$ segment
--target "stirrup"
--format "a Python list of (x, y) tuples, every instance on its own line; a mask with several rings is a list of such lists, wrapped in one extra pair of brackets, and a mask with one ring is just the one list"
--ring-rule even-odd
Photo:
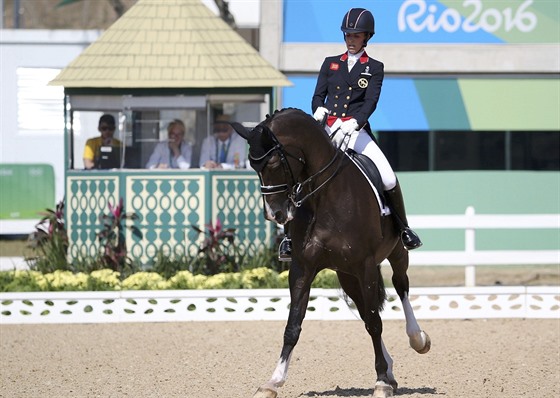
[(291, 255), (292, 248), (291, 245), (291, 241), (288, 237), (284, 237), (279, 246), (278, 255), (278, 260), (281, 262), (288, 262), (292, 260)]
[(403, 244), (407, 250), (413, 250), (418, 248), (422, 246), (423, 244), (420, 239), (418, 235), (411, 229), (407, 227), (401, 231), (401, 239)]

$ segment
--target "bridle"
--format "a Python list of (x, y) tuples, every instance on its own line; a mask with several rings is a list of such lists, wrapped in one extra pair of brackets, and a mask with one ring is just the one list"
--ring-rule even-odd
[(268, 133), (273, 140), (274, 146), (267, 151), (263, 156), (255, 157), (249, 154), (250, 161), (255, 162), (263, 162), (267, 157), (271, 157), (274, 153), (278, 154), (284, 170), (284, 174), (290, 179), (291, 185), (286, 183), (275, 185), (263, 185), (262, 175), (260, 171), (258, 173), (261, 184), (260, 188), (263, 196), (273, 195), (290, 191), (288, 197), (295, 207), (300, 207), (309, 198), (317, 192), (329, 182), (338, 172), (342, 164), (344, 157), (340, 157), (340, 161), (336, 169), (329, 177), (318, 186), (305, 195), (304, 197), (300, 198), (305, 186), (310, 185), (318, 177), (327, 171), (335, 162), (341, 153), (338, 149), (331, 160), (316, 173), (309, 177), (304, 182), (297, 182), (287, 157), (295, 159), (304, 166), (306, 165), (305, 159), (294, 155), (284, 148), (270, 128), (264, 126), (262, 133), (267, 130)]

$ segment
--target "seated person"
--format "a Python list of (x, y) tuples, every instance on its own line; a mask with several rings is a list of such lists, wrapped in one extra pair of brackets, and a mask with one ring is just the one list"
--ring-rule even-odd
[(218, 115), (213, 125), (213, 135), (204, 139), (201, 149), (199, 167), (209, 169), (225, 169), (246, 168), (247, 152), (247, 141), (237, 134), (229, 123), (230, 120), (228, 115)]
[(157, 144), (146, 165), (147, 169), (167, 169), (171, 168), (176, 169), (188, 169), (190, 166), (192, 151), (191, 145), (184, 140), (185, 133), (186, 129), (184, 123), (178, 119), (174, 119), (169, 124), (167, 128), (168, 134), (168, 140)]
[[(99, 118), (98, 129), (102, 136), (88, 139), (85, 145), (83, 157), (84, 169), (114, 168), (119, 167), (121, 141), (113, 137), (116, 127), (115, 118), (109, 114), (104, 114)], [(102, 147), (117, 148), (119, 149), (115, 152), (114, 151), (115, 159), (111, 165), (104, 166), (101, 161), (102, 159)]]

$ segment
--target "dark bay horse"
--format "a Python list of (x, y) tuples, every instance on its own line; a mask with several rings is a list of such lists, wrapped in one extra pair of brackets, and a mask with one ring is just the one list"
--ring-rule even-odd
[(409, 283), (407, 275), (408, 253), (400, 241), (397, 225), (390, 216), (381, 216), (379, 205), (371, 188), (363, 175), (346, 154), (334, 147), (326, 132), (312, 117), (300, 110), (291, 108), (278, 111), (251, 130), (233, 122), (234, 129), (249, 142), (249, 162), (260, 178), (266, 219), (281, 224), (288, 223), (293, 246), (289, 278), (291, 304), (280, 357), (271, 379), (259, 388), (253, 398), (275, 398), (277, 391), (285, 382), (292, 352), (299, 338), (308, 303), (312, 281), (320, 270), (328, 268), (336, 271), (342, 288), (355, 304), (373, 343), (377, 378), (373, 397), (390, 397), (398, 386), (392, 371), (392, 361), (382, 341), (382, 321), (380, 315), (385, 298), (385, 290), (380, 269), (381, 262), (388, 258), (393, 271), (392, 282), (402, 302), (406, 320), (406, 330), (411, 347), (421, 354), (430, 350), (430, 338), (419, 327), (408, 298)]

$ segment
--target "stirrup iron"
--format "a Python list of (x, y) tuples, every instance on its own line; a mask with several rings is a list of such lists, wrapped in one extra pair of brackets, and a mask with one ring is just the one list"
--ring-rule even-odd
[(280, 262), (289, 262), (292, 260), (291, 256), (292, 248), (291, 243), (291, 239), (287, 237), (284, 237), (279, 246), (278, 253), (278, 258)]

